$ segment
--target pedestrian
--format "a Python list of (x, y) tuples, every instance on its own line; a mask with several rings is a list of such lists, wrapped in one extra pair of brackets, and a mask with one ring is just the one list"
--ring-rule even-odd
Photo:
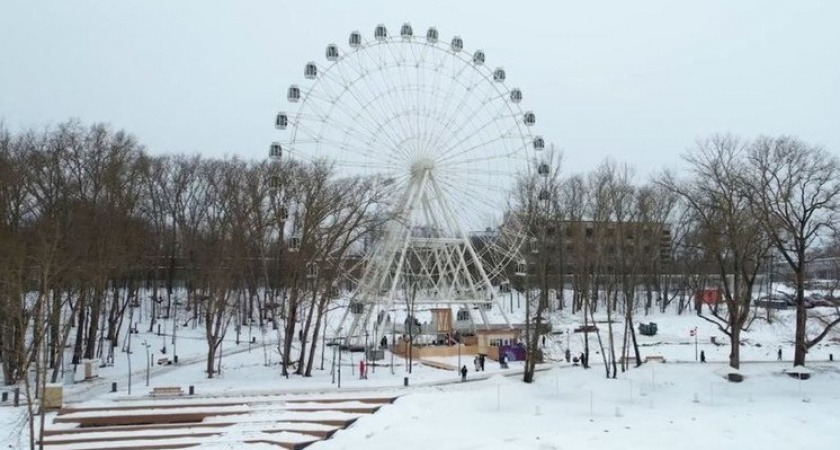
[(706, 363), (706, 359), (705, 354), (703, 350), (701, 350), (700, 355), (700, 362), (702, 363)]
[(467, 365), (463, 365), (460, 371), (461, 375), (461, 380), (462, 382), (466, 381), (466, 378), (468, 370), (466, 366)]
[(359, 363), (359, 379), (367, 379), (366, 372), (366, 368), (364, 360), (362, 358)]
[(484, 371), (485, 363), (485, 356), (486, 355), (482, 354), (480, 356), (479, 354), (479, 359), (480, 367), (481, 371)]
[(571, 353), (569, 349), (567, 348), (565, 351), (565, 359), (567, 363), (571, 361)]
[(777, 361), (782, 361), (782, 349), (780, 346), (777, 353)]
[(479, 358), (477, 355), (474, 359), (474, 364), (475, 370), (477, 373), (480, 369), (480, 363)]
[(382, 341), (381, 339), (380, 344), (382, 349), (386, 349), (388, 344), (387, 336), (383, 336)]
[(542, 339), (542, 346), (545, 347), (545, 337), (543, 334)]

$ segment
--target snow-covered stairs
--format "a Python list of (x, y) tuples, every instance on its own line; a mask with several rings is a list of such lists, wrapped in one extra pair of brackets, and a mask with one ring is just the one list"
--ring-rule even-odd
[(365, 415), (374, 414), (384, 405), (392, 403), (395, 397), (338, 398), (290, 397), (249, 397), (233, 399), (151, 399), (79, 405), (62, 409), (45, 429), (44, 438), (45, 447), (55, 450), (155, 449), (162, 450), (202, 446), (210, 448), (217, 446), (228, 448), (251, 444), (269, 444), (288, 449), (300, 449), (318, 441), (331, 438), (336, 432), (346, 428)]

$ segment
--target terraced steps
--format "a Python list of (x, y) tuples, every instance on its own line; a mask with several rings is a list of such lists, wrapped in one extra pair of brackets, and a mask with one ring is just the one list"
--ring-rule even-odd
[(76, 405), (61, 409), (44, 432), (44, 447), (54, 450), (128, 450), (141, 449), (164, 450), (194, 447), (213, 442), (250, 443), (270, 444), (289, 449), (301, 449), (315, 442), (332, 438), (337, 432), (350, 426), (358, 419), (378, 412), (382, 407), (396, 401), (395, 397), (324, 398), (279, 397), (269, 398), (238, 399), (229, 401), (210, 401), (203, 403), (198, 399), (173, 400), (169, 399), (136, 401), (131, 403)]

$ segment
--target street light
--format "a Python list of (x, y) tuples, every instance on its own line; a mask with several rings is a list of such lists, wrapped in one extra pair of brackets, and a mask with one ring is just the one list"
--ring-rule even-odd
[(338, 334), (338, 384), (338, 388), (342, 387), (341, 386), (341, 354), (342, 356), (341, 349), (341, 340), (342, 342), (341, 334), (342, 330), (339, 327)]
[[(367, 368), (369, 363), (368, 356), (368, 336), (369, 334), (366, 328), (365, 333), (365, 342), (364, 353), (365, 371), (367, 371)], [(364, 373), (360, 373), (360, 377), (365, 378), (366, 378), (365, 374)]]
[(150, 358), (149, 349), (150, 345), (145, 339), (142, 344), (145, 347), (146, 351), (147, 368), (146, 373), (146, 384), (147, 388), (149, 386), (150, 372)]

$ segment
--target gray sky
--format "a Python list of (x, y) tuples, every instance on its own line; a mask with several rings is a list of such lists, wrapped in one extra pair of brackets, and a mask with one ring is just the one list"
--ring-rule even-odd
[(760, 133), (793, 134), (840, 154), (840, 2), (831, 0), (561, 1), (324, 1), (98, 0), (0, 1), (0, 119), (13, 129), (59, 122), (75, 116), (86, 122), (105, 121), (135, 133), (152, 153), (197, 152), (210, 156), (234, 155), (261, 159), (277, 133), (272, 126), (275, 112), (288, 107), (284, 93), (290, 83), (303, 82), (302, 67), (309, 60), (323, 61), (325, 44), (333, 42), (346, 47), (348, 33), (356, 28), (369, 38), (380, 21), (395, 33), (403, 22), (410, 21), (418, 34), (435, 25), (446, 39), (458, 33), (468, 49), (484, 48), (489, 65), (504, 65), (510, 85), (522, 87), (525, 107), (537, 112), (538, 132), (565, 151), (566, 172), (590, 170), (607, 156), (635, 166), (642, 175), (679, 162), (679, 155), (700, 136), (723, 130), (750, 137)]

